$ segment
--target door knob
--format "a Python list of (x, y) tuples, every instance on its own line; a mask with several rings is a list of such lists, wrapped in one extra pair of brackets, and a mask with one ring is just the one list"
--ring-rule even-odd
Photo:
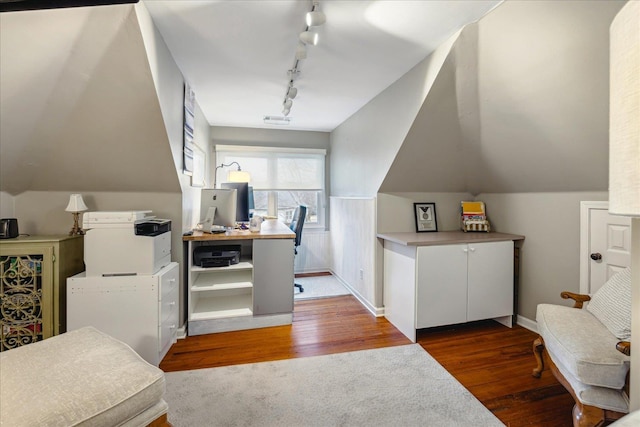
[(592, 253), (591, 255), (590, 253), (590, 258), (595, 261), (598, 261), (602, 259), (602, 255), (599, 253)]

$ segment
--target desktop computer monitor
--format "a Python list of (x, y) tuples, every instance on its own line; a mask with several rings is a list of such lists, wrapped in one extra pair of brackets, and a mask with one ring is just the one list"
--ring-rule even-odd
[(220, 184), (223, 189), (237, 189), (237, 199), (236, 222), (248, 222), (250, 219), (250, 196), (249, 185), (245, 182), (241, 183), (235, 182), (227, 182)]
[(201, 201), (200, 218), (203, 225), (203, 231), (210, 231), (212, 225), (218, 225), (228, 227), (235, 227), (236, 220), (237, 200), (237, 190), (233, 189), (202, 189), (201, 194)]

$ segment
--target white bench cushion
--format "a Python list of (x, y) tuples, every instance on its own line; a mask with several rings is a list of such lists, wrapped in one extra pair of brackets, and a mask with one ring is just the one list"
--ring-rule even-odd
[(44, 340), (39, 342), (0, 353), (0, 425), (13, 427), (42, 425), (51, 426), (119, 426), (162, 401), (165, 385), (163, 372), (145, 361), (127, 345), (91, 327), (87, 327)]
[(616, 350), (615, 346), (619, 340), (609, 332), (607, 328), (587, 310), (549, 304), (538, 304), (536, 316), (538, 331), (544, 340), (548, 352), (556, 364), (560, 364), (565, 368), (580, 382), (589, 385), (620, 389), (624, 386), (626, 374), (629, 370), (630, 358)]

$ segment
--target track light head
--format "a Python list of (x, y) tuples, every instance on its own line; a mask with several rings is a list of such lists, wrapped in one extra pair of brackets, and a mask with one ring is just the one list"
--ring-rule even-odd
[(296, 80), (299, 76), (299, 70), (295, 69), (291, 69), (287, 71), (288, 76), (290, 81), (292, 81)]
[(288, 98), (283, 102), (283, 106), (285, 110), (288, 109), (290, 109), (292, 106), (292, 100)]
[(301, 33), (299, 37), (302, 42), (307, 45), (309, 44), (313, 45), (317, 45), (318, 41), (318, 34), (314, 32), (310, 31), (305, 31)]
[(307, 26), (311, 27), (312, 26), (318, 26), (323, 25), (326, 21), (326, 16), (323, 12), (316, 10), (309, 12), (306, 15), (306, 22)]
[(290, 99), (295, 99), (296, 96), (298, 91), (296, 87), (290, 86), (287, 92), (287, 97)]
[(296, 49), (295, 56), (296, 60), (302, 60), (307, 58), (307, 52), (305, 44), (301, 43), (299, 43)]

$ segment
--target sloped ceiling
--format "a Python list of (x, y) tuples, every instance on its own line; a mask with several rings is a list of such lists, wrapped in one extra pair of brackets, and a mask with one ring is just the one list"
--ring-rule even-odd
[(16, 195), (27, 190), (46, 191), (114, 191), (179, 192), (180, 187), (137, 19), (132, 4), (96, 7), (1, 13), (0, 19), (0, 143), (2, 154), (0, 161), (0, 190)]
[(524, 2), (507, 1), (475, 24), (467, 26), (455, 44), (395, 158), (380, 188), (379, 192), (447, 192), (464, 191), (472, 194), (522, 192), (604, 191), (608, 188), (609, 25), (625, 1)]

